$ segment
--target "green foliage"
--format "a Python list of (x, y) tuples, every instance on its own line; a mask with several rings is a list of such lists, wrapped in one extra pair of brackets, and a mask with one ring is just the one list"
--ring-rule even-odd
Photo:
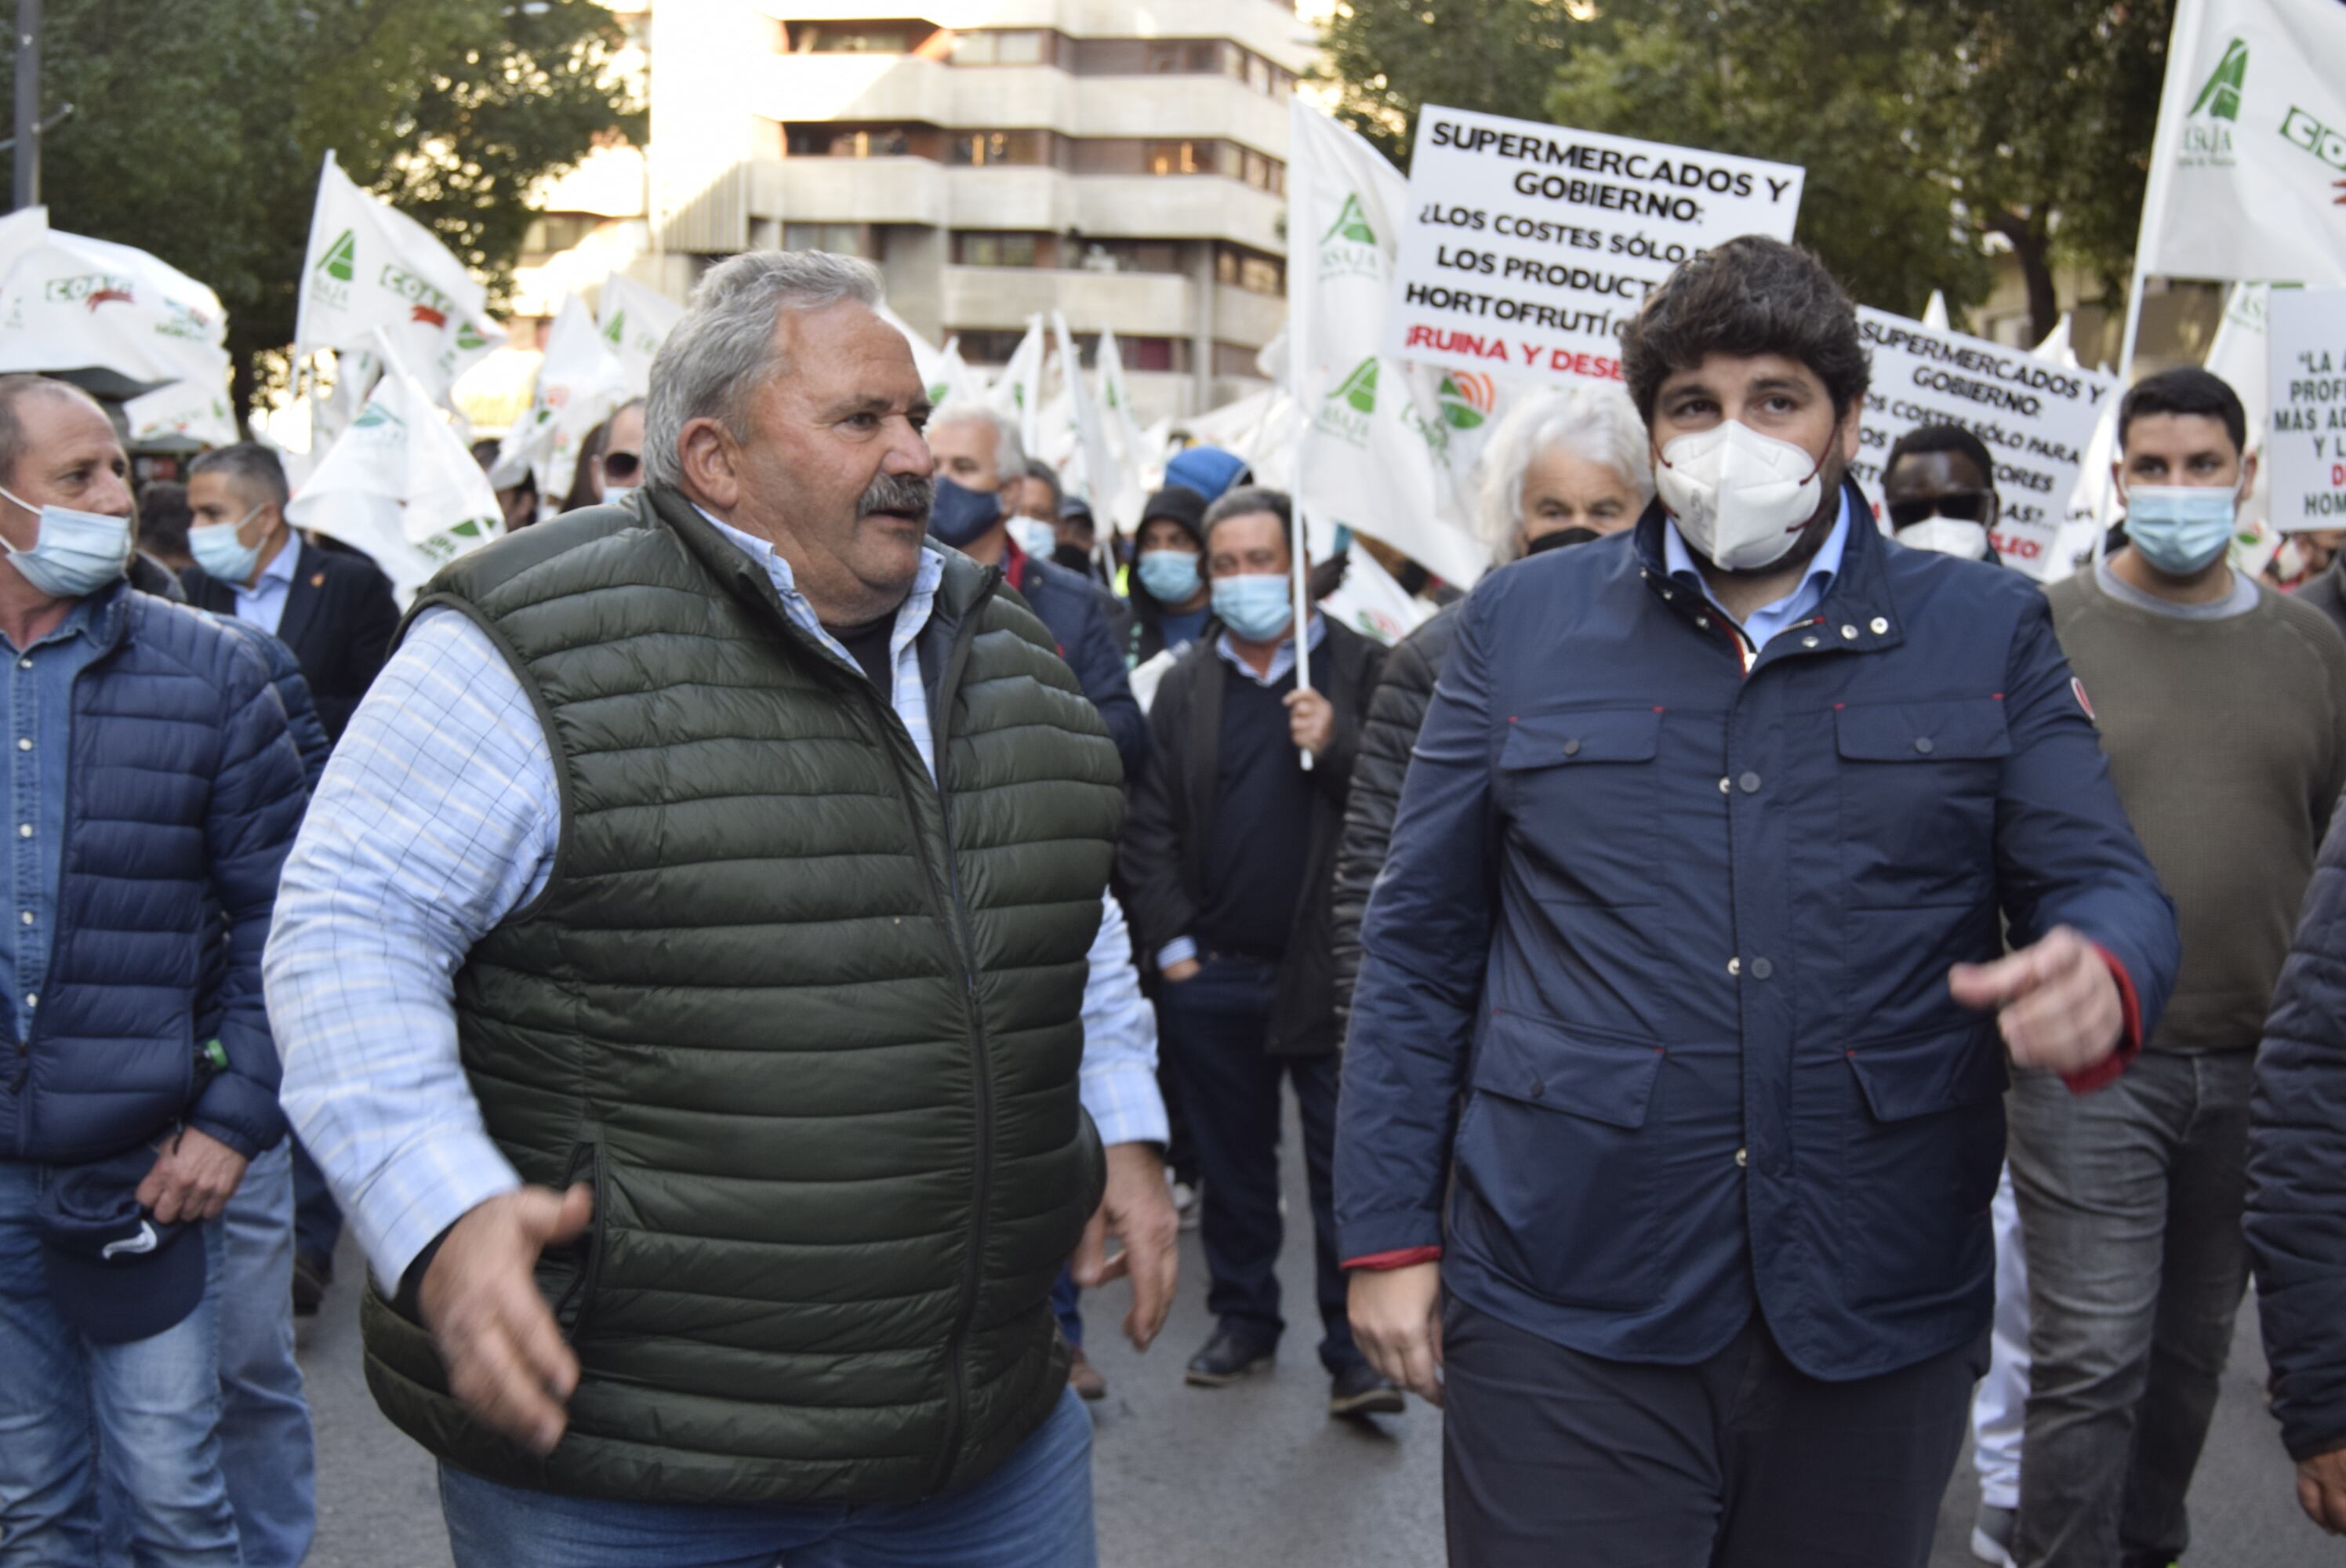
[(1936, 287), (1960, 307), (1986, 298), (1994, 246), (2010, 245), (2026, 279), (2040, 334), (2054, 324), (2053, 270), (2074, 266), (2120, 292), (2134, 241), (2175, 0), (1612, 0), (1569, 6), (1558, 0), (1347, 0), (1328, 30), (1332, 71), (1341, 78), (1341, 114), (1402, 161), (1416, 107), (1435, 102), (1800, 165), (1808, 171), (1798, 239), (1816, 249), (1862, 300), (1913, 314)]
[(262, 358), (290, 342), (319, 164), (331, 148), (352, 178), (430, 226), (474, 272), (502, 292), (531, 219), (523, 199), (536, 179), (571, 168), (605, 136), (643, 137), (644, 116), (609, 69), (625, 39), (608, 9), (587, 0), (192, 0), (127, 5), (118, 0), (47, 0), (44, 46), (45, 105), (75, 104), (76, 115), (46, 140), (42, 192), (57, 228), (140, 246), (215, 288), (230, 315), (229, 347), (248, 392)]

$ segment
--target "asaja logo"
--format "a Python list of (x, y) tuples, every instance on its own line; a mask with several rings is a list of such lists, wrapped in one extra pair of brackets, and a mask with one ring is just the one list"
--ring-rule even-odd
[(1336, 388), (1326, 394), (1313, 423), (1316, 431), (1364, 449), (1368, 445), (1372, 419), (1377, 407), (1379, 364), (1373, 354), (1359, 362)]
[(1476, 429), (1487, 420), (1495, 404), (1495, 385), (1490, 377), (1472, 372), (1454, 372), (1444, 376), (1436, 394), (1442, 420), (1452, 428), (1463, 432)]
[(616, 348), (622, 344), (626, 317), (625, 311), (621, 311), (602, 331), (603, 338)]
[(389, 426), (403, 430), (403, 422), (382, 402), (377, 401), (367, 403), (351, 427), (359, 430)]
[(355, 264), (354, 231), (347, 229), (332, 243), (315, 269), (340, 281), (348, 282), (354, 280)]
[(1318, 249), (1318, 270), (1321, 280), (1347, 277), (1360, 277), (1382, 280), (1384, 274), (1383, 258), (1375, 231), (1368, 221), (1358, 192), (1348, 192), (1336, 218), (1320, 239)]
[(2234, 37), (2203, 85), (2182, 125), (2179, 163), (2186, 168), (2229, 168), (2235, 161), (2233, 137), (2240, 109), (2249, 54), (2244, 39)]

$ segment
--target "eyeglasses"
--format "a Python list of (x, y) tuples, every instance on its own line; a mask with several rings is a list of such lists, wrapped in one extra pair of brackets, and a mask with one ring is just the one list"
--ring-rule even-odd
[(1945, 492), (1934, 496), (1888, 503), (1887, 511), (1894, 532), (1935, 516), (1972, 523), (1984, 522), (1994, 499), (1994, 492), (1984, 490)]
[(618, 483), (625, 483), (636, 478), (641, 468), (641, 460), (638, 454), (626, 452), (613, 452), (605, 454), (602, 460), (605, 477), (608, 480)]

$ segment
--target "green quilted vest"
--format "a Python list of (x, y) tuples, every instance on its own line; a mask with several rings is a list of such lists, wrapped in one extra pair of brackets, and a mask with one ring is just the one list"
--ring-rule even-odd
[(1041, 624), (975, 565), (952, 553), (920, 648), (942, 784), (933, 784), (904, 725), (861, 673), (790, 622), (770, 579), (671, 492), (535, 526), (444, 569), (419, 603), (461, 608), (505, 650), (555, 745), (562, 837), (549, 885), (475, 945), (454, 982), (461, 1056), (490, 1134), (528, 1183), (594, 1186), (592, 1236), (538, 1271), (584, 1372), (560, 1446), (541, 1459), (488, 1431), (454, 1402), (427, 1332), (372, 1291), (362, 1311), (369, 1383), (388, 1417), (438, 1457), (500, 1483), (609, 1498), (742, 1503), (899, 1503), (968, 1484), (1005, 1460), (1050, 1413), (1066, 1376), (1046, 1298), (1103, 1186), (1100, 1146), (1078, 1100), (1082, 993), (1122, 806), (1117, 753)]

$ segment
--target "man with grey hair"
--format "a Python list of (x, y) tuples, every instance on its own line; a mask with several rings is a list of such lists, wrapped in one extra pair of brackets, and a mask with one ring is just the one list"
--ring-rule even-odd
[(1103, 896), (1122, 805), (1114, 748), (1037, 622), (990, 571), (924, 540), (932, 492), (926, 398), (904, 339), (876, 314), (877, 272), (835, 255), (759, 252), (712, 269), (654, 363), (642, 492), (512, 535), (436, 577), (333, 762), (290, 866), (267, 977), (291, 1067), (285, 1102), (350, 1209), (381, 1283), (363, 1310), (370, 1383), (387, 1415), (437, 1456), (454, 1559), (465, 1568), (693, 1562), (1090, 1568), (1089, 1424), (1069, 1390), (1046, 1296), (1071, 1252), (1086, 1284), (1130, 1272), (1129, 1336), (1145, 1347), (1169, 1301), (1175, 1228), (1157, 1147), (1165, 1134), (1121, 917)]
[(927, 434), (939, 471), (930, 527), (932, 535), (984, 565), (1000, 565), (1009, 585), (1043, 621), (1114, 738), (1128, 780), (1137, 779), (1148, 752), (1148, 726), (1129, 685), (1119, 606), (1106, 588), (1012, 537), (1012, 522), (1025, 494), (1043, 488), (1027, 476), (1028, 464), (1014, 422), (989, 405), (966, 401), (945, 403), (932, 418)]

